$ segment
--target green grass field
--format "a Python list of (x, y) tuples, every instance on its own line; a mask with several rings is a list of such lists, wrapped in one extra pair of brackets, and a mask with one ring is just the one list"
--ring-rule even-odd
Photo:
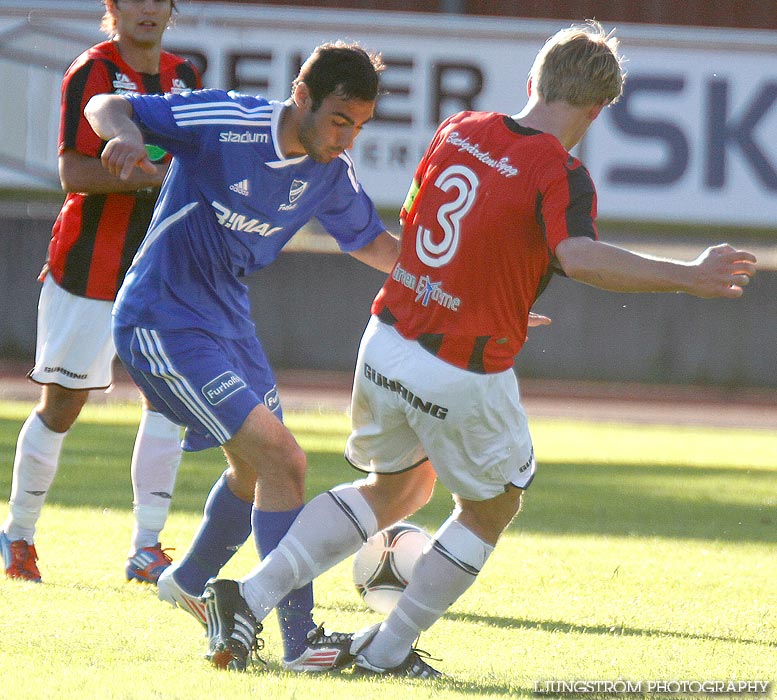
[[(315, 677), (286, 674), (279, 667), (280, 642), (274, 618), (268, 618), (265, 634), (269, 670), (234, 674), (216, 672), (204, 661), (205, 639), (193, 618), (158, 601), (152, 588), (123, 581), (123, 564), (131, 530), (129, 460), (139, 411), (137, 406), (89, 406), (67, 440), (60, 469), (36, 534), (44, 585), (0, 579), (0, 698), (26, 700), (255, 699), (540, 698), (535, 685), (552, 680), (642, 681), (644, 691), (627, 697), (675, 697), (647, 692), (647, 681), (762, 680), (777, 684), (777, 432), (534, 420), (533, 433), (540, 467), (521, 514), (507, 532), (476, 583), (421, 640), (447, 678), (434, 682), (355, 678), (350, 672)], [(345, 415), (290, 413), (286, 420), (309, 455), (309, 494), (355, 477), (341, 457), (347, 426)], [(185, 456), (163, 544), (184, 551), (198, 522), (204, 498), (225, 464), (216, 450)], [(316, 620), (341, 631), (353, 630), (380, 619), (361, 605), (351, 582), (348, 561), (316, 581)], [(0, 519), (6, 515), (15, 437), (31, 406), (4, 402), (0, 407)], [(413, 519), (432, 532), (447, 515), (451, 498), (438, 486), (432, 502)], [(254, 549), (247, 544), (226, 567), (225, 575), (240, 576), (256, 564)], [(573, 693), (564, 697), (598, 697)]]

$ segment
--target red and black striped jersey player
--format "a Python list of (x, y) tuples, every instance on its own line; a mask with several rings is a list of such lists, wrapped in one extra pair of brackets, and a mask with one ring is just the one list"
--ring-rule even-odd
[[(58, 468), (63, 442), (93, 390), (105, 389), (112, 384), (115, 350), (111, 332), (111, 310), (118, 288), (147, 230), (159, 189), (171, 159), (158, 148), (148, 153), (155, 162), (154, 173), (137, 170), (125, 181), (106, 172), (99, 159), (104, 145), (83, 116), (83, 108), (93, 95), (104, 93), (173, 93), (201, 87), (200, 74), (189, 61), (161, 49), (162, 37), (176, 10), (174, 0), (106, 0), (101, 29), (110, 37), (85, 51), (73, 61), (63, 77), (59, 142), (59, 175), (66, 197), (53, 228), (46, 262), (41, 275), (42, 286), (38, 309), (35, 365), (28, 376), (42, 387), (40, 399), (21, 429), (15, 456), (9, 514), (0, 531), (0, 547), (7, 576), (40, 582), (35, 543), (36, 525)], [(135, 521), (126, 568), (126, 578), (153, 583), (170, 562), (158, 539), (166, 521), (181, 456), (180, 429), (143, 400), (143, 409), (131, 462)], [(89, 544), (84, 542), (84, 553), (74, 552), (73, 557), (89, 561), (94, 555)]]
[(725, 244), (709, 247), (691, 262), (648, 257), (597, 240), (595, 187), (585, 167), (570, 152), (600, 113), (621, 96), (625, 77), (617, 39), (594, 20), (559, 31), (540, 50), (529, 74), (527, 105), (515, 115), (475, 111), (454, 114), (439, 127), (418, 167), (405, 205), (400, 257), (372, 305), (372, 316), (359, 347), (352, 402), (352, 429), (345, 457), (368, 478), (339, 486), (309, 501), (274, 553), (240, 583), (240, 591), (259, 621), (284, 593), (299, 586), (359, 549), (366, 538), (417, 510), (436, 478), (453, 494), (453, 512), (432, 537), (395, 609), (385, 620), (356, 634), (349, 650), (358, 672), (430, 678), (440, 674), (413, 649), (414, 640), (434, 623), (473, 584), (505, 528), (520, 509), (522, 497), (537, 472), (533, 447), (513, 365), (526, 337), (527, 327), (544, 321), (530, 316), (530, 309), (553, 271), (601, 289), (623, 292), (682, 292), (702, 298), (737, 298), (755, 271), (755, 256)]

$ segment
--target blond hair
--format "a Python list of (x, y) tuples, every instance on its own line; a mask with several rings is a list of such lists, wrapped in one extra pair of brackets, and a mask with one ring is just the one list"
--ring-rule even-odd
[(546, 41), (536, 58), (530, 73), (533, 88), (546, 103), (565, 102), (574, 106), (597, 105), (616, 102), (622, 93), (625, 74), (623, 67), (623, 58), (618, 54), (619, 42), (612, 32), (606, 34), (600, 23), (594, 20), (588, 20), (582, 25), (574, 25), (558, 32)]

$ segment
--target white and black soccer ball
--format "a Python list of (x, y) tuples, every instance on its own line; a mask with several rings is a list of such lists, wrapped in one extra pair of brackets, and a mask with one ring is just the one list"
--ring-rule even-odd
[(424, 548), (431, 539), (429, 534), (421, 528), (405, 520), (377, 533), (366, 541), (354, 556), (353, 565), (353, 578), (357, 591), (367, 606), (378, 613), (387, 614), (394, 608), (408, 583), (414, 567), (421, 555)]

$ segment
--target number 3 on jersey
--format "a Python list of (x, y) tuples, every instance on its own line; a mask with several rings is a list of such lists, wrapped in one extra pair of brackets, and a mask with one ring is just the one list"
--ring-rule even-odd
[(431, 230), (419, 224), (416, 239), (416, 252), (420, 260), (429, 267), (442, 267), (451, 261), (456, 253), (460, 238), (460, 222), (475, 202), (479, 181), (477, 175), (469, 168), (459, 165), (449, 167), (440, 174), (434, 185), (445, 192), (453, 189), (457, 192), (454, 199), (441, 205), (437, 212), (437, 220), (443, 232), (442, 238), (437, 244), (433, 240)]

